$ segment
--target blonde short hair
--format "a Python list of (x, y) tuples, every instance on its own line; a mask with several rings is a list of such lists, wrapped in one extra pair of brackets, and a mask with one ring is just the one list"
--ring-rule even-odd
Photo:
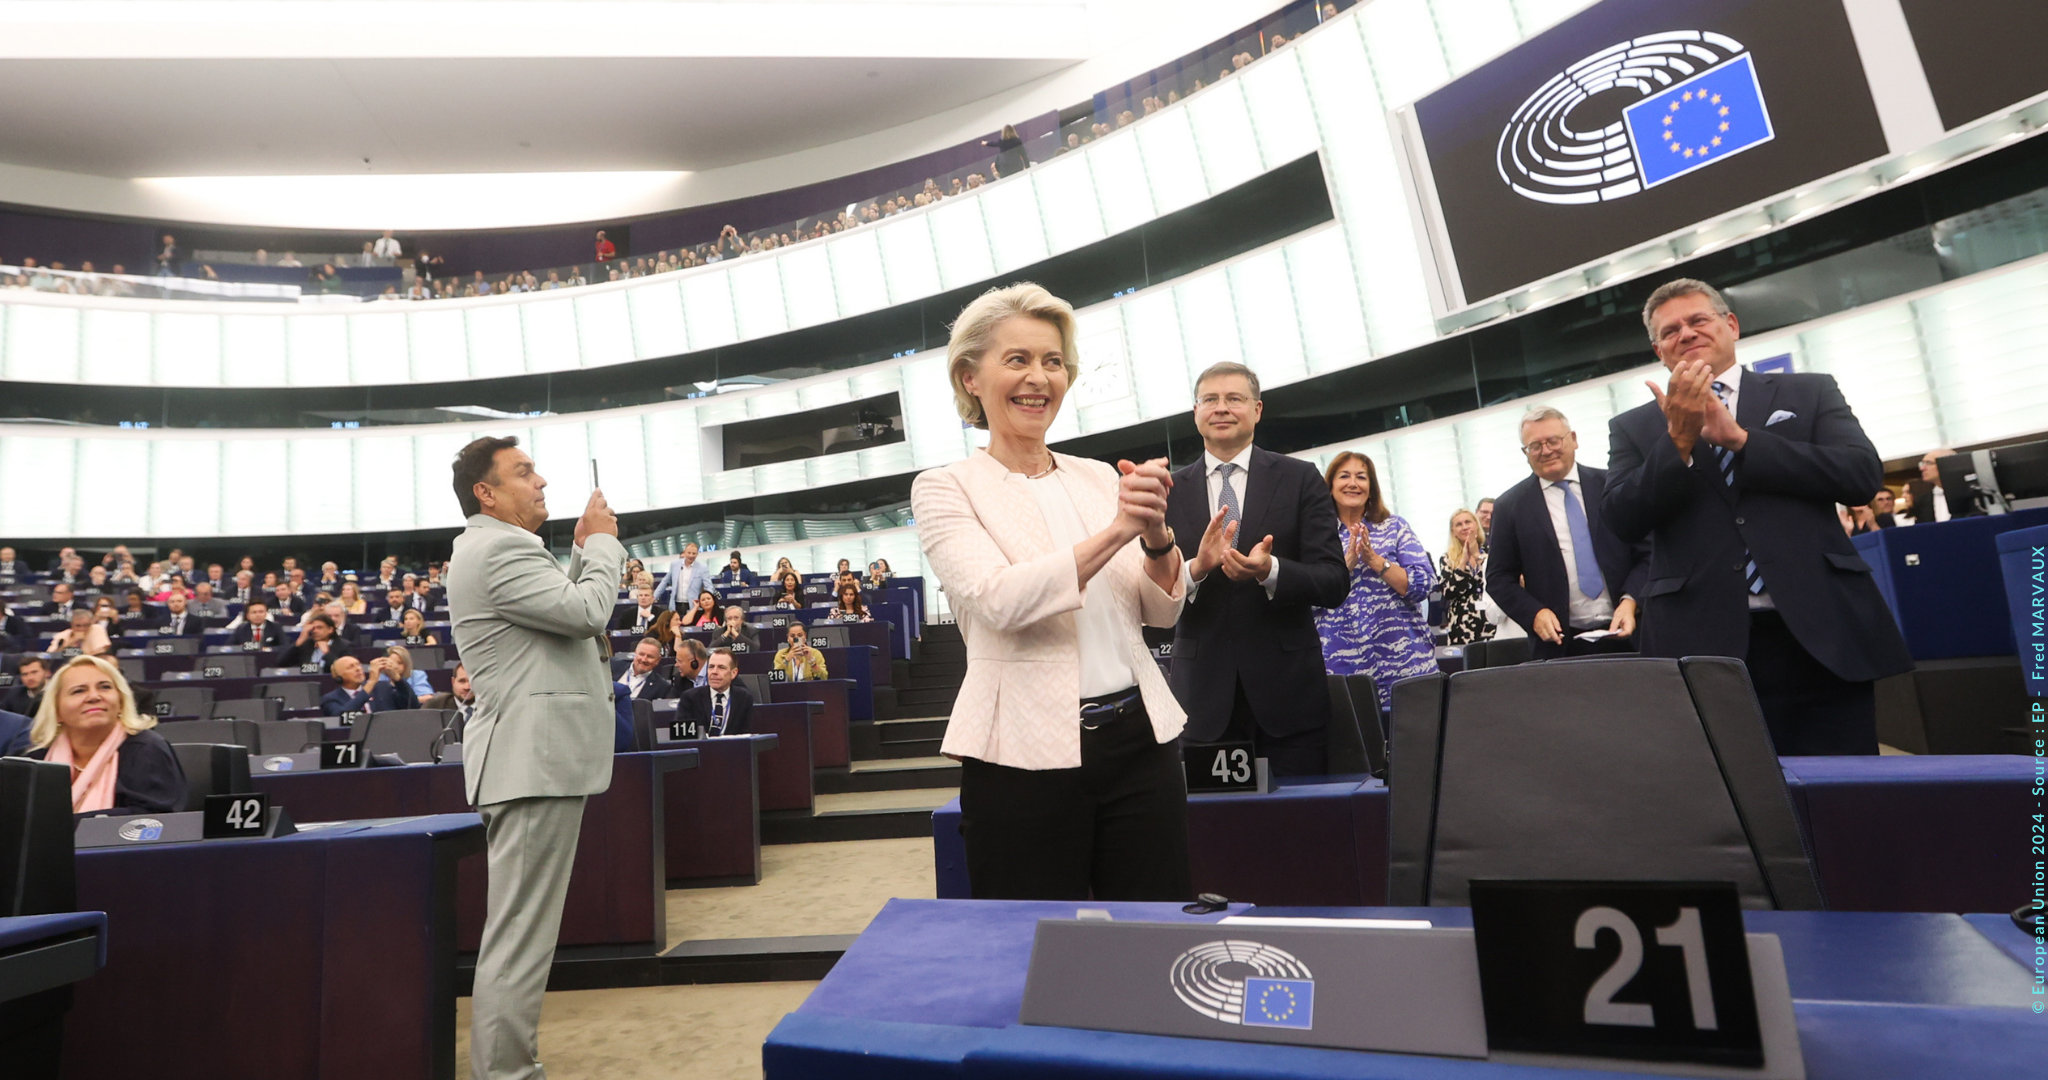
[(115, 662), (99, 656), (81, 654), (63, 665), (48, 679), (44, 695), (30, 729), (30, 742), (33, 749), (47, 748), (55, 742), (59, 729), (57, 711), (63, 678), (72, 670), (84, 666), (90, 666), (109, 677), (120, 699), (119, 721), (128, 734), (133, 735), (156, 726), (157, 717), (138, 713), (133, 691)]
[(1060, 331), (1061, 349), (1071, 389), (1080, 376), (1076, 343), (1076, 321), (1071, 305), (1035, 283), (1024, 282), (989, 290), (968, 304), (952, 327), (948, 347), (949, 376), (959, 417), (976, 428), (987, 429), (987, 421), (979, 399), (967, 391), (964, 378), (977, 366), (988, 347), (995, 327), (1009, 318), (1020, 316), (1040, 319), (1053, 325)]

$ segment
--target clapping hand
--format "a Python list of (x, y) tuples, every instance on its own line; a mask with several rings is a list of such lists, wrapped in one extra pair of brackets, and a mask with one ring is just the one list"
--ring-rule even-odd
[(1193, 581), (1200, 582), (1211, 572), (1223, 564), (1225, 553), (1233, 551), (1237, 527), (1237, 522), (1224, 523), (1229, 513), (1227, 508), (1219, 508), (1206, 527), (1195, 556), (1188, 568)]
[(1247, 553), (1241, 553), (1229, 547), (1224, 551), (1222, 568), (1228, 578), (1238, 581), (1263, 582), (1270, 572), (1273, 560), (1271, 553), (1273, 538), (1269, 533)]
[(1357, 527), (1353, 530), (1346, 546), (1345, 557), (1347, 568), (1355, 570), (1366, 558), (1371, 550), (1369, 546), (1369, 523), (1362, 519)]
[(1165, 459), (1160, 457), (1137, 465), (1127, 460), (1119, 460), (1118, 520), (1133, 537), (1142, 537), (1147, 545), (1156, 548), (1164, 546), (1169, 536), (1165, 526), (1168, 495), (1173, 484)]
[(1706, 361), (1685, 361), (1672, 368), (1667, 387), (1659, 388), (1654, 381), (1646, 382), (1667, 420), (1667, 433), (1682, 457), (1689, 458), (1694, 446), (1701, 436), (1710, 405), (1720, 405), (1711, 390), (1712, 372)]

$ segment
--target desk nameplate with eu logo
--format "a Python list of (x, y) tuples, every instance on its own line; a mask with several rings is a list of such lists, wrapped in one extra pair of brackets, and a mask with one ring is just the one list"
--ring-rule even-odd
[[(297, 830), (289, 814), (281, 807), (263, 806), (252, 830), (245, 815), (236, 815), (242, 827), (216, 837), (207, 835), (208, 827), (219, 829), (230, 809), (224, 796), (212, 796), (224, 800), (214, 812), (223, 820), (209, 823), (206, 810), (156, 814), (124, 815), (102, 815), (80, 818), (75, 827), (75, 847), (79, 849), (118, 847), (136, 847), (219, 839), (284, 837), (295, 834)], [(244, 795), (243, 800), (261, 797)]]
[(1044, 920), (1039, 921), (1020, 1018), (1022, 1023), (1144, 1034), (1478, 1058), (1488, 1054), (1471, 930), (1459, 928), (1378, 928)]

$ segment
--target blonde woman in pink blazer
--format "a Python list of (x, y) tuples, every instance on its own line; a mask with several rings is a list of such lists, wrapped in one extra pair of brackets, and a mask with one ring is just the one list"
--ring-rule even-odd
[(1073, 309), (1039, 286), (1026, 283), (990, 291), (969, 304), (953, 327), (948, 352), (956, 406), (963, 419), (990, 432), (988, 449), (917, 477), (911, 499), (927, 564), (944, 588), (967, 645), (968, 670), (941, 749), (962, 762), (962, 827), (973, 894), (976, 898), (1163, 901), (1189, 899), (1185, 781), (1177, 742), (1185, 717), (1143, 643), (1140, 625), (1173, 626), (1184, 601), (1180, 558), (1164, 517), (1171, 480), (1164, 460), (1111, 465), (1050, 452), (1044, 438), (1077, 374)]

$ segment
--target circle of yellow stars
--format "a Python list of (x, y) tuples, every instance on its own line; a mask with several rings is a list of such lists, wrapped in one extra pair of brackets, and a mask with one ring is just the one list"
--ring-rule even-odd
[[(1297, 1001), (1291, 988), (1283, 985), (1269, 985), (1260, 996), (1259, 1006), (1262, 1013), (1271, 1021), (1283, 1021), (1291, 1017), (1297, 1006)], [(1270, 1002), (1275, 992), (1285, 993), (1287, 997), (1285, 1010), (1276, 1015)]]
[[(1662, 121), (1666, 129), (1662, 134), (1670, 153), (1682, 153), (1683, 158), (1705, 157), (1715, 148), (1722, 145), (1723, 139), (1720, 134), (1714, 135), (1708, 144), (1703, 144), (1696, 147), (1688, 146), (1674, 140), (1674, 133), (1670, 130), (1674, 116), (1667, 114)], [(1718, 131), (1725, 134), (1730, 128), (1730, 123), (1725, 119), (1729, 114), (1729, 108), (1722, 104), (1722, 95), (1700, 91), (1684, 91), (1680, 100), (1671, 102), (1668, 113), (1677, 113), (1683, 104), (1695, 101), (1718, 108), (1717, 115), (1723, 118), (1718, 124)]]

